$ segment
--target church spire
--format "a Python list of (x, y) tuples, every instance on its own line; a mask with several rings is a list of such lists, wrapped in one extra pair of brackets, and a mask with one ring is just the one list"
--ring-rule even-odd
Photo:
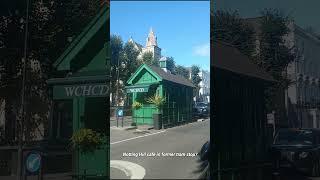
[(146, 43), (146, 45), (147, 47), (152, 46), (157, 46), (157, 38), (154, 33), (152, 27), (150, 29)]

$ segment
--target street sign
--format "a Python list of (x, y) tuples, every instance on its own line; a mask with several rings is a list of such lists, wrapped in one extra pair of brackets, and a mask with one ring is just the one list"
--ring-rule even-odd
[(38, 174), (40, 170), (41, 166), (41, 154), (40, 156), (39, 152), (34, 152), (34, 151), (27, 154), (25, 164), (26, 170), (30, 173), (34, 174)]
[(123, 110), (124, 109), (120, 108), (118, 109), (117, 110), (117, 116), (119, 117), (123, 117)]

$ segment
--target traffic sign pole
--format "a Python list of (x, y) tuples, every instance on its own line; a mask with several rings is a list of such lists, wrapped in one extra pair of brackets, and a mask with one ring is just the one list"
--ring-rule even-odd
[(122, 128), (123, 126), (124, 117), (122, 115)]
[[(117, 111), (116, 116), (117, 126), (118, 128), (118, 113)], [(118, 112), (118, 109), (117, 110)]]
[(122, 119), (122, 128), (123, 126), (123, 109), (121, 108), (117, 108), (116, 112), (117, 118), (117, 128), (118, 126), (118, 122), (120, 116)]

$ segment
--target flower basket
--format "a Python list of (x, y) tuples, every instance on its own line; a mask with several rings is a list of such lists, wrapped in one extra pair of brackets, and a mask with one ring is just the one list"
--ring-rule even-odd
[(71, 144), (73, 149), (79, 149), (82, 153), (94, 152), (95, 150), (100, 148), (100, 146), (104, 144), (103, 138), (100, 134), (96, 132), (91, 129), (87, 129), (83, 128), (73, 133), (72, 137), (71, 138)]
[(132, 108), (136, 110), (141, 108), (142, 106), (143, 105), (139, 102), (135, 101), (134, 103), (133, 101)]

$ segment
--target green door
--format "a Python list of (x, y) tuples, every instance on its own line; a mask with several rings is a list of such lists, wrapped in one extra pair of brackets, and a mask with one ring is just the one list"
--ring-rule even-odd
[[(79, 157), (79, 174), (84, 174), (84, 173), (90, 177), (90, 176), (94, 179), (106, 179), (109, 173), (109, 165), (108, 154), (109, 156), (108, 147), (108, 141), (106, 136), (105, 136), (107, 143), (100, 148), (90, 153), (78, 153)], [(107, 111), (108, 106), (107, 104), (106, 97), (99, 97), (97, 98), (86, 98), (85, 101), (84, 113), (81, 119), (84, 123), (85, 128), (92, 129), (100, 133), (107, 135), (107, 125), (108, 127), (107, 120), (107, 115), (108, 109)]]
[(153, 114), (157, 111), (155, 107), (156, 106), (150, 105), (144, 105), (143, 107), (137, 110), (135, 110), (134, 114), (136, 123), (141, 125), (142, 124), (153, 125)]

